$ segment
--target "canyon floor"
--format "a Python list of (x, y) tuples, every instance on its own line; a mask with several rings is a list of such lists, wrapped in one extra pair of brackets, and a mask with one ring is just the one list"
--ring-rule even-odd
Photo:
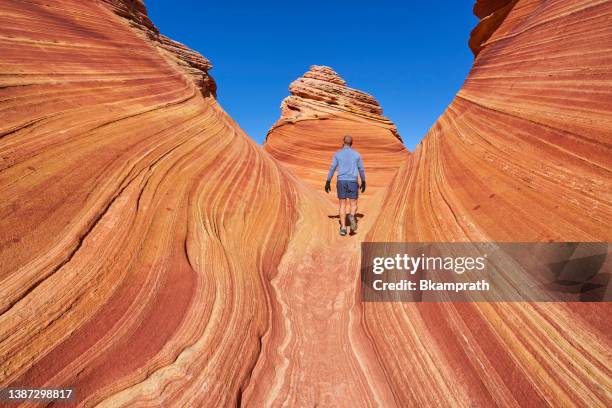
[[(393, 394), (384, 379), (384, 373), (376, 362), (376, 351), (372, 344), (373, 340), (362, 325), (363, 315), (359, 297), (360, 277), (360, 245), (377, 214), (378, 206), (370, 204), (361, 207), (358, 233), (344, 237), (338, 235), (337, 205), (327, 205), (328, 220), (320, 220), (320, 213), (310, 219), (306, 216), (297, 222), (298, 229), (278, 269), (278, 273), (271, 281), (274, 301), (271, 326), (275, 328), (262, 337), (262, 352), (253, 372), (251, 381), (244, 395), (244, 399), (255, 406), (297, 406), (315, 404), (326, 406), (344, 406), (349, 400), (352, 406), (390, 406), (394, 404)], [(306, 215), (309, 209), (302, 209)]]

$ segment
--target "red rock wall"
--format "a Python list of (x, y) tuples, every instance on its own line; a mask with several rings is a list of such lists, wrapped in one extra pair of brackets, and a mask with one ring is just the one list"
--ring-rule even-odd
[[(582, 1), (527, 1), (518, 2), (475, 60), (474, 66), (458, 95), (397, 174), (384, 199), (376, 225), (368, 232), (368, 241), (610, 241), (612, 237), (612, 154), (611, 149), (612, 73), (612, 2)], [(610, 406), (610, 350), (612, 340), (609, 319), (612, 309), (609, 304), (568, 304), (484, 303), (480, 304), (365, 304), (366, 324), (379, 355), (394, 357), (381, 359), (399, 405), (446, 406)]]
[[(257, 358), (261, 337), (268, 325), (267, 285), (293, 232), (301, 195), (299, 186), (246, 136), (210, 95), (207, 60), (181, 45), (157, 36), (138, 1), (135, 15), (127, 13), (124, 2), (105, 3), (73, 0), (30, 2), (6, 0), (0, 3), (0, 296), (0, 386), (75, 386), (79, 405), (128, 406), (153, 402), (160, 406), (226, 406), (236, 404)], [(322, 208), (313, 201), (307, 207), (313, 215)]]

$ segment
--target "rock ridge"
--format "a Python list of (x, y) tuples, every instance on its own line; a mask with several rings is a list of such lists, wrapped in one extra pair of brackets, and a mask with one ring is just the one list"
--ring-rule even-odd
[(103, 0), (115, 14), (127, 20), (131, 26), (142, 32), (153, 44), (157, 46), (160, 52), (168, 57), (182, 69), (200, 90), (203, 96), (212, 96), (216, 98), (217, 85), (213, 78), (209, 73), (213, 66), (211, 62), (205, 57), (181, 43), (170, 38), (160, 33), (158, 29), (148, 16), (146, 6), (142, 0)]
[(273, 129), (286, 123), (294, 123), (299, 120), (318, 119), (326, 117), (353, 115), (353, 120), (360, 121), (365, 120), (391, 131), (396, 138), (401, 141), (401, 138), (393, 122), (384, 116), (382, 108), (374, 97), (364, 92), (348, 87), (345, 80), (331, 68), (327, 66), (312, 65), (309, 70), (301, 77), (292, 82), (289, 87), (290, 95), (281, 102), (281, 119), (271, 128)]
[(474, 5), (473, 10), (474, 14), (481, 19), (471, 33), (468, 44), (475, 57), (479, 54), (495, 31), (499, 28), (518, 0), (496, 0), (492, 1), (482, 0), (477, 0)]
[(321, 192), (321, 183), (325, 181), (334, 152), (341, 148), (344, 135), (350, 134), (354, 139), (354, 148), (361, 153), (365, 167), (368, 186), (365, 198), (384, 187), (399, 167), (409, 155), (393, 122), (382, 114), (383, 110), (376, 99), (367, 93), (348, 87), (345, 80), (329, 66), (313, 65), (304, 75), (291, 83), (289, 87), (290, 95), (281, 102), (281, 117), (269, 130), (264, 145), (264, 149), (301, 179), (317, 190)]

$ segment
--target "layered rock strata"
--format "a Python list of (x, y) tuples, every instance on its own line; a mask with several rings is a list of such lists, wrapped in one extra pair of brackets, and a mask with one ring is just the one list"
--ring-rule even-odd
[(403, 145), (395, 126), (389, 119), (382, 115), (382, 108), (373, 97), (365, 93), (348, 87), (343, 79), (329, 67), (321, 66), (313, 66), (303, 76), (292, 83), (289, 88), (291, 94), (281, 103), (281, 118), (271, 127), (264, 144), (264, 149), (301, 179), (310, 186), (320, 191), (325, 181), (334, 152), (341, 148), (344, 135), (349, 134), (354, 138), (354, 148), (361, 153), (365, 166), (368, 185), (367, 196), (384, 187), (400, 165), (410, 155)]
[(157, 35), (140, 2), (52, 1), (12, 1), (0, 2), (0, 246), (0, 387), (75, 387), (77, 406), (236, 406), (259, 355), (260, 341), (268, 326), (268, 286), (294, 232), (300, 206), (306, 208), (300, 217), (322, 219), (329, 213), (284, 170), (247, 137), (213, 99), (207, 60), (185, 47)]
[[(76, 406), (345, 406), (522, 406), (612, 406), (610, 305), (606, 303), (360, 303), (359, 250), (362, 241), (610, 241), (612, 220), (611, 161), (612, 1), (517, 1), (482, 43), (466, 84), (411, 156), (373, 98), (351, 89), (328, 68), (314, 68), (295, 84), (262, 151), (218, 105), (207, 59), (158, 33), (141, 1), (5, 1), (0, 3), (0, 329), (0, 387), (76, 387)], [(345, 132), (351, 132), (364, 156), (375, 195), (368, 198), (358, 235), (338, 238), (334, 205), (319, 192), (332, 152)], [(508, 2), (477, 1), (477, 15), (486, 18)], [(304, 169), (320, 171), (311, 177)]]
[[(518, 1), (481, 51), (461, 91), (391, 182), (375, 226), (369, 231), (367, 241), (512, 241), (517, 242), (612, 241), (612, 153), (611, 149), (612, 75), (612, 24), (612, 1)], [(378, 304), (365, 304), (365, 323), (380, 356), (394, 356), (381, 359), (396, 397), (402, 406), (610, 406), (612, 333), (609, 316), (612, 310), (610, 303), (492, 303), (440, 304)], [(423, 379), (419, 386), (411, 386), (416, 378)], [(481, 6), (501, 3), (478, 1)]]

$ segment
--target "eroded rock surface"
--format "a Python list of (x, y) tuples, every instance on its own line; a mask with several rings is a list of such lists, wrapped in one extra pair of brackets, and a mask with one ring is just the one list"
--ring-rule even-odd
[[(386, 194), (375, 226), (369, 231), (367, 240), (420, 242), (487, 241), (533, 242), (612, 241), (612, 153), (611, 149), (612, 73), (611, 55), (612, 37), (612, 1), (524, 1), (517, 2), (476, 58), (474, 65), (462, 89), (395, 177)], [(369, 304), (365, 305), (365, 321), (380, 356), (395, 356), (381, 361), (401, 406), (610, 406), (611, 354), (610, 303), (478, 303), (452, 304)], [(420, 386), (412, 386), (416, 377)]]
[(264, 144), (264, 149), (301, 179), (318, 191), (322, 191), (334, 152), (341, 148), (344, 135), (348, 134), (354, 137), (354, 148), (361, 153), (365, 166), (368, 185), (366, 197), (386, 186), (390, 179), (409, 154), (405, 148), (394, 124), (382, 114), (382, 109), (374, 97), (363, 92), (348, 87), (343, 79), (329, 67), (315, 65), (300, 78), (293, 82), (289, 88), (291, 94), (281, 103), (281, 118), (271, 127)]
[[(159, 406), (236, 406), (261, 350), (260, 338), (268, 328), (270, 282), (294, 232), (297, 218), (325, 219), (329, 203), (320, 203), (242, 132), (214, 100), (208, 60), (183, 46), (157, 34), (140, 2), (61, 1), (4, 1), (0, 3), (0, 301), (0, 385), (35, 387), (74, 386), (79, 406), (134, 406), (141, 403)], [(310, 201), (298, 215), (301, 200)]]
[[(54, 387), (75, 386), (78, 406), (344, 406), (348, 400), (352, 406), (610, 406), (612, 338), (609, 303), (524, 303), (362, 304), (358, 296), (360, 241), (611, 241), (611, 161), (612, 1), (518, 1), (482, 44), (465, 85), (413, 154), (409, 155), (373, 97), (351, 89), (329, 68), (315, 67), (294, 84), (262, 151), (216, 103), (210, 61), (158, 33), (141, 1), (5, 1), (0, 3), (0, 330), (0, 386)], [(334, 204), (320, 192), (331, 156), (345, 132), (353, 134), (366, 162), (371, 187), (357, 235), (338, 238)], [(482, 19), (505, 5), (503, 1), (478, 1), (477, 13)]]

